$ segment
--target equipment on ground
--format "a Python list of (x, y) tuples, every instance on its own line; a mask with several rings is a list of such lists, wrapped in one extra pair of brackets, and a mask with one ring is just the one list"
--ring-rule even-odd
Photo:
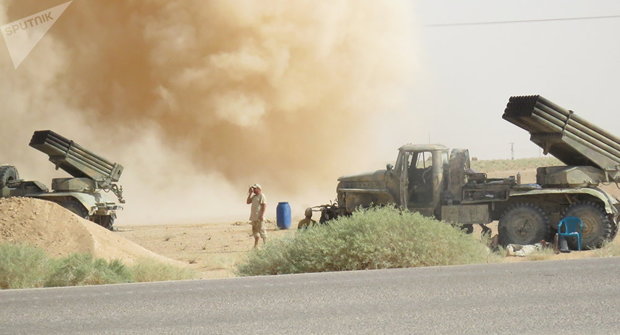
[(540, 96), (518, 96), (510, 98), (502, 118), (530, 132), (532, 141), (567, 165), (537, 168), (537, 184), (521, 184), (520, 177), (490, 178), (471, 169), (468, 149), (450, 149), (440, 144), (406, 145), (400, 147), (395, 165), (388, 164), (386, 170), (338, 178), (336, 203), (321, 207), (322, 216), (320, 221), (324, 222), (337, 216), (350, 214), (358, 207), (391, 204), (461, 226), (467, 232), (473, 231), (473, 224), (480, 224), (484, 232), (490, 231), (486, 224), (499, 219), (499, 244), (534, 244), (542, 240), (551, 241), (557, 230), (556, 223), (565, 216), (577, 216), (583, 221), (583, 248), (596, 248), (615, 237), (618, 227), (619, 201), (597, 186), (611, 182), (620, 183), (620, 140), (569, 111)]
[(74, 142), (50, 130), (35, 131), (29, 145), (34, 148), (48, 155), (50, 160), (55, 166), (70, 174), (74, 178), (53, 178), (51, 186), (51, 193), (45, 185), (37, 181), (29, 181), (20, 179), (17, 169), (10, 165), (0, 165), (0, 197), (32, 197), (55, 202), (79, 216), (92, 221), (112, 231), (117, 209), (123, 208), (104, 193), (112, 192), (121, 204), (125, 202), (122, 196), (122, 186), (117, 185), (123, 170), (122, 165), (110, 162), (86, 149)]

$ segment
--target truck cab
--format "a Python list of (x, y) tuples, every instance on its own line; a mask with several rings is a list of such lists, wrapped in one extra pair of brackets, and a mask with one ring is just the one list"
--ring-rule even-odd
[(395, 184), (398, 179), (398, 203), (404, 208), (421, 213), (428, 216), (434, 216), (440, 206), (441, 193), (444, 185), (444, 172), (447, 168), (448, 164), (448, 150), (445, 146), (436, 144), (418, 145), (411, 144), (400, 147), (395, 169), (388, 171), (388, 178), (392, 178)]
[(408, 144), (399, 148), (395, 165), (388, 164), (385, 170), (378, 170), (374, 172), (340, 178), (337, 189), (338, 197), (339, 214), (350, 214), (357, 208), (378, 205), (393, 204), (405, 209), (452, 223), (464, 226), (469, 230), (473, 224), (485, 224), (491, 222), (490, 203), (506, 201), (511, 186), (515, 184), (515, 178), (499, 179), (488, 179), (485, 174), (475, 172), (471, 170), (468, 149), (450, 149), (440, 144)]
[(420, 145), (408, 144), (399, 148), (398, 155), (395, 165), (388, 164), (385, 170), (379, 170), (374, 172), (339, 178), (338, 191), (338, 203), (349, 213), (353, 211), (358, 207), (367, 207), (371, 205), (381, 205), (391, 203), (410, 210), (420, 212), (425, 215), (434, 216), (440, 208), (441, 202), (442, 190), (445, 186), (444, 173), (448, 168), (448, 148), (438, 144), (428, 144)]

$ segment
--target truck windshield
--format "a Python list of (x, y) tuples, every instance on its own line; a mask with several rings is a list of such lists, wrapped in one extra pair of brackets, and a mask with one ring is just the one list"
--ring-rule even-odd
[(432, 153), (430, 152), (420, 152), (416, 153), (416, 157), (417, 156), (415, 168), (418, 169), (424, 169), (432, 166)]

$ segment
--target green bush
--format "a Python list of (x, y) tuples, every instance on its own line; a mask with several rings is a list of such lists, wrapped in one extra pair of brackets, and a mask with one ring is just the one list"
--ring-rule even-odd
[(131, 274), (125, 265), (123, 265), (120, 261), (116, 260), (109, 262), (103, 259), (95, 259), (91, 254), (72, 254), (57, 261), (45, 284), (47, 287), (64, 286), (95, 285), (102, 284), (123, 283), (132, 281)]
[(250, 253), (246, 262), (237, 266), (237, 273), (242, 276), (293, 273), (352, 270), (392, 268), (477, 263), (486, 262), (489, 254), (486, 246), (448, 224), (408, 211), (403, 212), (393, 207), (385, 207), (358, 211), (349, 217), (342, 217), (325, 225), (298, 232), (295, 236), (272, 241), (263, 247)]
[(73, 254), (60, 259), (50, 259), (41, 248), (24, 245), (5, 243), (0, 243), (0, 289), (90, 285), (136, 282), (145, 282), (190, 279), (195, 278), (195, 272), (189, 269), (164, 264), (148, 259), (141, 259), (134, 265), (130, 267), (125, 266), (120, 260), (107, 261), (103, 259), (97, 259), (88, 254)]
[(17, 245), (6, 243), (0, 243), (0, 289), (7, 289), (41, 287), (44, 285), (46, 275), (50, 272), (51, 266), (49, 259), (41, 249), (25, 245)]
[(140, 259), (136, 264), (130, 267), (133, 281), (138, 282), (151, 282), (155, 281), (178, 280), (190, 279), (195, 278), (195, 273), (191, 269), (178, 267), (171, 265), (161, 263), (148, 259)]

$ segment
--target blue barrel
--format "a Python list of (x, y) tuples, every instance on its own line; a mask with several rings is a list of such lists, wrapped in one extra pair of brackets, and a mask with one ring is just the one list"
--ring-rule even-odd
[(276, 209), (277, 219), (277, 227), (281, 229), (289, 229), (291, 225), (291, 210), (290, 206), (288, 202), (279, 202)]

